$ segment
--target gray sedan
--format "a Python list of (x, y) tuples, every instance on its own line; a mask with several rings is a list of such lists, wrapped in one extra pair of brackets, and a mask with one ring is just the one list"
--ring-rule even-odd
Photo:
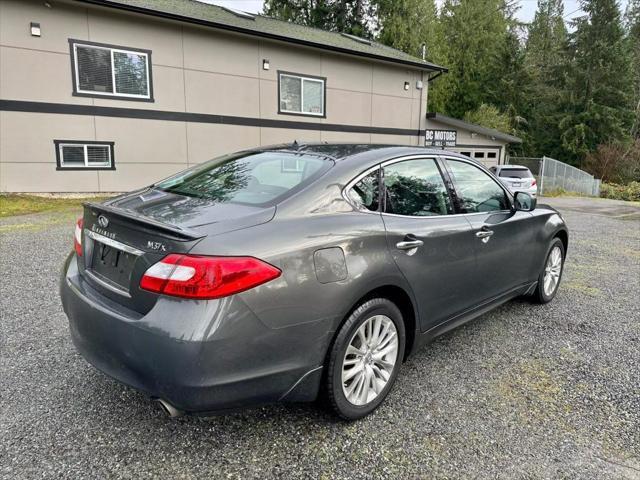
[(550, 302), (558, 291), (568, 242), (568, 231), (560, 214), (523, 192), (511, 193), (492, 173), (471, 159), (445, 151), (402, 146), (292, 144), (240, 152), (202, 164), (149, 187), (102, 202), (86, 204), (74, 234), (74, 249), (65, 263), (61, 281), (61, 297), (76, 348), (94, 367), (156, 399), (170, 415), (212, 412), (277, 401), (311, 401), (322, 396), (339, 416), (357, 420), (378, 408), (392, 388), (404, 359), (435, 337), (523, 294), (540, 303)]

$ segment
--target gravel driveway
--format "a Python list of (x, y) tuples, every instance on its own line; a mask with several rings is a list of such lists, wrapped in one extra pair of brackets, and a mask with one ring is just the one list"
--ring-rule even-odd
[(445, 335), (406, 362), (385, 405), (370, 417), (355, 423), (343, 423), (315, 405), (271, 406), (220, 417), (168, 419), (148, 398), (98, 373), (78, 355), (72, 345), (57, 293), (58, 274), (65, 255), (71, 248), (75, 212), (14, 217), (0, 222), (0, 478), (147, 478), (465, 478), (640, 478), (640, 221), (609, 216), (583, 209), (563, 212), (572, 232), (564, 281), (555, 301), (543, 307), (516, 300), (472, 323)]

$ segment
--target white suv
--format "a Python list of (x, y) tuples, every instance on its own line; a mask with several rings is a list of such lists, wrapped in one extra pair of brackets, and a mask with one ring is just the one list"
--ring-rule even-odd
[(513, 192), (522, 191), (527, 193), (533, 197), (537, 197), (537, 182), (531, 172), (527, 167), (518, 165), (500, 165), (489, 168), (500, 180), (504, 184)]

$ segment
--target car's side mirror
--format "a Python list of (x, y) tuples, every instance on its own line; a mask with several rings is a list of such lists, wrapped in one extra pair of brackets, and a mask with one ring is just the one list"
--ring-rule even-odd
[(514, 209), (517, 211), (533, 211), (536, 207), (536, 199), (529, 194), (523, 191), (519, 191), (514, 194)]

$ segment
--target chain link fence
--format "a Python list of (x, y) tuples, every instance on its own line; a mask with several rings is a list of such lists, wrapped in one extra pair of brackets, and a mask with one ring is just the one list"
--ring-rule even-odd
[(514, 165), (522, 165), (527, 167), (537, 179), (539, 194), (543, 196), (544, 194), (559, 190), (563, 190), (569, 192), (573, 192), (588, 196), (599, 196), (600, 192), (600, 185), (601, 181), (584, 171), (549, 157), (541, 157), (543, 158), (527, 157), (508, 157), (507, 163)]

